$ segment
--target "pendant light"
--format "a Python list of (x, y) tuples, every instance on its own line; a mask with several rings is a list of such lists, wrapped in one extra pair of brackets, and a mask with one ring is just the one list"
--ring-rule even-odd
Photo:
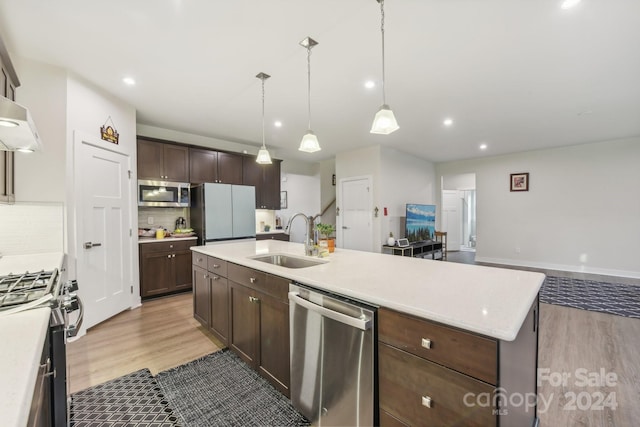
[(399, 128), (393, 112), (390, 107), (386, 104), (385, 85), (385, 54), (384, 31), (384, 0), (375, 0), (380, 3), (381, 15), (382, 54), (382, 81), (383, 103), (378, 112), (376, 113), (370, 132), (376, 134), (390, 134)]
[(268, 151), (265, 144), (265, 90), (264, 86), (266, 78), (267, 80), (271, 76), (262, 72), (255, 76), (260, 79), (261, 79), (262, 83), (262, 146), (259, 151), (256, 160), (257, 163), (262, 164), (272, 164), (272, 160)]
[(321, 150), (318, 139), (311, 129), (311, 103), (310, 99), (311, 81), (311, 72), (310, 63), (311, 49), (319, 43), (309, 37), (308, 37), (300, 42), (300, 45), (307, 49), (308, 81), (308, 119), (309, 121), (307, 133), (302, 138), (299, 148), (300, 151), (311, 153)]

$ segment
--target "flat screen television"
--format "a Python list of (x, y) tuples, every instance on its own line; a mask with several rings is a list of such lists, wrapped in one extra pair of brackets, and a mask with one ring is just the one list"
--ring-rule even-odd
[(434, 205), (416, 204), (406, 204), (406, 213), (405, 236), (412, 243), (428, 240), (434, 240), (435, 234), (435, 224), (436, 206)]

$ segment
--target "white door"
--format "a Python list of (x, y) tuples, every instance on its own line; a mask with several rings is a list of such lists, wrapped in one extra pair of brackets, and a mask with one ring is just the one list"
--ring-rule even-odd
[(462, 217), (461, 212), (462, 206), (462, 200), (460, 192), (456, 190), (443, 190), (442, 195), (442, 231), (447, 232), (447, 249), (450, 251), (459, 251), (462, 244)]
[(131, 252), (130, 185), (129, 179), (130, 157), (95, 146), (83, 139), (76, 137), (74, 143), (75, 164), (77, 228), (76, 248), (77, 256), (77, 277), (85, 312), (83, 328), (88, 328), (97, 324), (130, 307), (132, 294), (131, 264), (133, 260)]
[(373, 230), (372, 225), (372, 196), (371, 179), (368, 177), (360, 177), (356, 178), (340, 179), (340, 198), (339, 205), (340, 209), (339, 216), (339, 246), (343, 248), (366, 251), (372, 251)]

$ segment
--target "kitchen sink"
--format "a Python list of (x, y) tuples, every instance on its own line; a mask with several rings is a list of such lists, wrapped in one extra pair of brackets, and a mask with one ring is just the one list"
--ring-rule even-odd
[(322, 264), (328, 262), (322, 260), (303, 257), (292, 256), (287, 254), (270, 254), (268, 255), (262, 255), (250, 258), (252, 259), (263, 262), (288, 268), (304, 268)]

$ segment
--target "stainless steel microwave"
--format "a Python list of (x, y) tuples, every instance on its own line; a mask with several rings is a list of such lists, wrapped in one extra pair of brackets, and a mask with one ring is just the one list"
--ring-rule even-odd
[(171, 182), (147, 180), (138, 180), (138, 206), (157, 207), (190, 207), (190, 183), (184, 183)]

